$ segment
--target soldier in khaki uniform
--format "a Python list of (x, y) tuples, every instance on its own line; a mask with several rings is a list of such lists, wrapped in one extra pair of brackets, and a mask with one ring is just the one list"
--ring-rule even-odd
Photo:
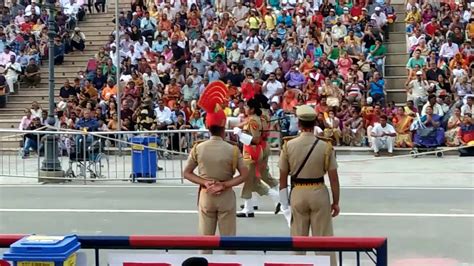
[[(315, 121), (317, 116), (313, 108), (306, 105), (302, 105), (297, 108), (296, 113), (301, 132), (299, 136), (291, 139), (286, 139), (283, 145), (280, 157), (279, 165), (280, 171), (280, 200), (282, 211), (290, 212), (289, 205), (291, 201), (291, 234), (293, 236), (308, 236), (310, 228), (313, 236), (333, 236), (332, 217), (336, 217), (339, 213), (339, 185), (337, 169), (337, 165), (334, 152), (330, 141), (315, 137), (314, 132)], [(331, 204), (329, 191), (324, 182), (324, 176), (327, 171), (332, 191), (332, 202)], [(288, 175), (291, 175), (291, 200), (290, 202), (288, 194)], [(335, 255), (331, 252), (331, 265), (337, 265)], [(304, 163), (306, 156), (308, 160)]]
[(273, 201), (278, 202), (278, 193), (274, 190), (269, 189), (266, 185), (262, 183), (262, 173), (268, 177), (269, 177), (268, 166), (268, 153), (265, 161), (265, 151), (267, 148), (266, 139), (264, 135), (264, 123), (261, 118), (262, 112), (260, 108), (260, 102), (254, 99), (250, 99), (247, 103), (246, 108), (246, 113), (248, 117), (247, 123), (243, 127), (244, 132), (252, 136), (251, 145), (244, 145), (243, 154), (244, 161), (249, 170), (249, 175), (242, 189), (241, 196), (244, 200), (244, 207), (241, 212), (237, 214), (237, 217), (254, 217), (253, 206), (251, 198), (254, 191), (261, 196), (267, 195), (271, 196)]
[[(226, 117), (222, 109), (218, 107), (221, 102), (225, 100), (225, 86), (222, 82), (218, 82), (217, 85), (212, 83), (208, 85), (199, 104), (207, 112), (206, 119), (206, 125), (211, 134), (211, 138), (206, 141), (195, 144), (191, 151), (187, 163), (183, 172), (183, 177), (200, 186), (198, 198), (199, 220), (199, 233), (203, 235), (214, 235), (218, 225), (220, 235), (228, 236), (232, 236), (236, 235), (236, 198), (232, 187), (236, 186), (244, 182), (248, 174), (248, 171), (244, 164), (239, 150), (237, 146), (224, 141)], [(224, 85), (224, 94), (220, 93), (221, 85)], [(241, 174), (234, 177), (236, 169)], [(198, 168), (198, 174), (193, 173), (196, 168)]]

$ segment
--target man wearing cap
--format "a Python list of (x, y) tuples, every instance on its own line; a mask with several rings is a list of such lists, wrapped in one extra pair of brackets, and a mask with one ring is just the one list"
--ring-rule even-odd
[[(314, 108), (307, 105), (297, 107), (296, 114), (298, 121), (298, 125), (301, 132), (299, 136), (294, 138), (286, 138), (282, 147), (279, 164), (280, 172), (280, 198), (281, 208), (284, 212), (290, 212), (290, 198), (288, 192), (288, 175), (291, 176), (290, 183), (292, 188), (291, 197), (291, 236), (309, 236), (310, 228), (313, 236), (333, 236), (332, 217), (336, 217), (339, 213), (339, 184), (336, 159), (334, 151), (330, 141), (315, 136), (313, 132), (317, 116)], [(332, 202), (327, 188), (324, 182), (324, 175), (328, 173), (332, 195)], [(334, 254), (331, 254), (331, 265), (337, 265)]]
[[(183, 173), (184, 178), (194, 183), (199, 185), (198, 202), (199, 218), (199, 233), (203, 235), (215, 235), (218, 225), (220, 235), (227, 236), (232, 236), (236, 235), (236, 198), (232, 187), (236, 186), (244, 182), (248, 174), (248, 170), (245, 166), (240, 152), (238, 146), (229, 143), (224, 141), (226, 118), (224, 111), (220, 108), (221, 104), (226, 101), (226, 87), (224, 83), (217, 81), (209, 84), (206, 88), (198, 104), (202, 108), (206, 111), (206, 126), (209, 130), (211, 134), (210, 140), (196, 143), (192, 149), (185, 167)], [(235, 170), (238, 170), (239, 175), (234, 178)], [(193, 173), (196, 168), (198, 168), (198, 174)]]
[(416, 107), (420, 110), (421, 110), (421, 108), (427, 101), (428, 92), (429, 88), (429, 83), (425, 80), (423, 80), (423, 72), (421, 71), (417, 71), (416, 74), (416, 79), (411, 81), (408, 85), (407, 92), (409, 100), (413, 100), (414, 103)]
[(376, 13), (372, 14), (371, 19), (375, 20), (376, 25), (384, 32), (384, 35), (387, 40), (389, 39), (388, 33), (387, 22), (388, 24), (387, 18), (384, 12), (382, 12), (382, 8), (380, 6), (376, 6), (378, 7), (375, 7), (375, 12)]

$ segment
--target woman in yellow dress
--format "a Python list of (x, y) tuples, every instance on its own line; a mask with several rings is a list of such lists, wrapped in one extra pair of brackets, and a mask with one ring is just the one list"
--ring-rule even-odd
[(412, 136), (412, 134), (410, 130), (410, 127), (413, 121), (412, 117), (405, 114), (405, 109), (402, 107), (398, 107), (396, 116), (393, 119), (393, 125), (395, 128), (397, 134), (396, 138), (395, 147), (402, 148), (411, 147), (409, 148), (413, 147)]
[(458, 136), (462, 122), (461, 111), (459, 107), (456, 107), (454, 110), (453, 115), (449, 118), (447, 126), (447, 130), (445, 133), (446, 145), (451, 147), (458, 146), (461, 144)]

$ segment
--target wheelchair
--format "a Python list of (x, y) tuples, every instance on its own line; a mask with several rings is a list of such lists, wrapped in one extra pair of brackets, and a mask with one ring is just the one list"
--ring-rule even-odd
[[(73, 178), (81, 177), (86, 178), (88, 176), (92, 179), (104, 177), (102, 173), (103, 168), (109, 169), (109, 160), (107, 156), (104, 152), (105, 145), (99, 140), (94, 140), (91, 142), (86, 140), (86, 145), (84, 145), (84, 138), (79, 138), (71, 148), (69, 156), (69, 166), (66, 172), (66, 177)], [(80, 175), (76, 175), (77, 172)]]

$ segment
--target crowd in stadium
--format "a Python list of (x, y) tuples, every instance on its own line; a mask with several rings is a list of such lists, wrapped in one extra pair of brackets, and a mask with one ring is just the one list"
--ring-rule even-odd
[[(122, 11), (117, 19), (120, 26), (120, 46), (116, 46), (115, 33), (111, 33), (109, 41), (89, 60), (84, 70), (79, 72), (74, 80), (68, 81), (61, 87), (57, 104), (57, 127), (79, 129), (85, 122), (91, 131), (191, 129), (203, 129), (205, 115), (196, 104), (207, 83), (220, 80), (227, 85), (229, 101), (223, 108), (231, 121), (245, 121), (244, 103), (248, 95), (264, 93), (271, 105), (272, 129), (284, 135), (297, 135), (297, 128), (294, 107), (301, 104), (313, 105), (318, 114), (318, 124), (314, 133), (333, 139), (335, 145), (412, 147), (416, 144), (457, 146), (474, 140), (474, 127), (472, 123), (473, 102), (471, 63), (473, 56), (470, 40), (474, 34), (474, 5), (465, 1), (442, 1), (436, 5), (430, 1), (410, 0), (406, 3), (406, 19), (407, 49), (410, 55), (407, 65), (407, 103), (398, 106), (388, 98), (384, 70), (390, 28), (397, 15), (388, 0), (311, 0), (272, 0), (156, 1), (133, 0), (129, 10)], [(21, 77), (31, 87), (39, 83), (38, 63), (47, 51), (47, 13), (35, 6), (34, 1), (16, 4), (16, 0), (11, 0), (10, 9), (5, 9), (0, 32), (0, 65), (5, 67), (4, 79), (14, 94), (13, 84)], [(70, 0), (60, 4), (62, 11), (55, 16), (61, 31), (55, 41), (55, 63), (60, 65), (66, 53), (75, 50), (83, 51), (85, 37), (74, 21), (82, 19), (88, 6)], [(35, 106), (23, 119), (20, 128), (27, 129), (30, 121), (41, 113)], [(118, 81), (121, 88), (121, 104), (117, 103)], [(120, 67), (120, 81), (115, 80)], [(122, 120), (118, 124), (118, 112)]]

